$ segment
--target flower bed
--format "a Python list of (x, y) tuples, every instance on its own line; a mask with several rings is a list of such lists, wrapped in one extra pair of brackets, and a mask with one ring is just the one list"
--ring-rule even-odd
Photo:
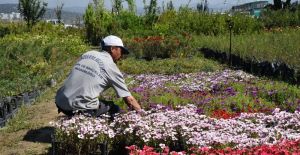
[(143, 115), (131, 112), (117, 116), (114, 121), (110, 122), (102, 118), (92, 118), (79, 115), (70, 119), (64, 118), (53, 124), (58, 130), (57, 139), (67, 143), (68, 148), (80, 144), (86, 147), (78, 147), (83, 150), (104, 141), (113, 142), (126, 138), (127, 144), (135, 144), (141, 146), (145, 145), (155, 147), (161, 144), (169, 146), (171, 150), (187, 150), (192, 147), (199, 148), (207, 147), (208, 148), (217, 149), (229, 147), (235, 149), (249, 148), (264, 145), (273, 145), (285, 140), (300, 140), (300, 112), (289, 113), (276, 108), (270, 116), (262, 113), (243, 113), (239, 116), (231, 119), (218, 119), (205, 116), (197, 113), (197, 108), (193, 105), (186, 105), (188, 106), (179, 107), (175, 110), (166, 109), (165, 107), (158, 107), (150, 111), (146, 111)]
[[(129, 81), (129, 87), (141, 103), (146, 111), (142, 114), (138, 114), (134, 112), (123, 113), (115, 117), (114, 121), (105, 118), (91, 118), (83, 116), (76, 116), (70, 119), (66, 118), (62, 118), (53, 124), (56, 128), (56, 138), (63, 143), (65, 147), (72, 148), (71, 150), (75, 152), (88, 152), (90, 148), (95, 148), (99, 143), (108, 142), (108, 148), (112, 154), (117, 154), (126, 152), (132, 154), (140, 154), (143, 152), (178, 154), (208, 154), (213, 153), (217, 154), (222, 152), (234, 154), (264, 151), (274, 153), (285, 151), (299, 153), (300, 127), (299, 92), (298, 88), (282, 83), (260, 79), (240, 71), (224, 70), (211, 73), (198, 73), (171, 75), (125, 75)], [(140, 151), (143, 146), (148, 146)], [(107, 96), (112, 96), (108, 92)], [(166, 149), (162, 148), (163, 145)]]
[[(153, 104), (161, 104), (172, 107), (177, 105), (194, 104), (199, 108), (199, 112), (202, 112), (207, 115), (211, 115), (215, 110), (220, 111), (224, 110), (230, 114), (235, 114), (243, 112), (260, 112), (269, 113), (277, 107), (285, 111), (293, 112), (298, 109), (299, 112), (300, 108), (300, 89), (295, 86), (291, 86), (285, 83), (260, 79), (250, 74), (248, 74), (242, 71), (222, 70), (221, 71), (204, 73), (206, 72), (185, 74), (169, 75), (156, 75), (152, 74), (144, 75), (129, 76), (129, 78), (133, 79), (130, 83), (130, 89), (133, 91), (145, 108), (149, 107)], [(107, 95), (112, 97), (112, 94)]]
[(197, 148), (192, 147), (187, 151), (182, 151), (178, 152), (174, 151), (170, 151), (169, 147), (168, 147), (164, 145), (160, 145), (160, 148), (155, 148), (147, 146), (144, 146), (143, 149), (139, 149), (138, 147), (134, 145), (127, 147), (126, 148), (130, 151), (129, 154), (132, 155), (161, 155), (159, 154), (166, 155), (183, 155), (187, 154), (196, 155), (219, 154), (236, 154), (234, 155), (241, 154), (296, 154), (300, 154), (300, 140), (295, 141), (291, 141), (285, 140), (275, 145), (263, 145), (250, 148), (238, 149), (224, 148), (226, 149), (212, 149), (207, 147)]

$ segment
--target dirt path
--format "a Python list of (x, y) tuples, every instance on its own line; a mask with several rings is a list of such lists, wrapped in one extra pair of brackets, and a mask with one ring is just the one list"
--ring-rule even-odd
[[(51, 154), (51, 135), (53, 132), (53, 128), (49, 124), (49, 122), (54, 120), (58, 118), (57, 110), (54, 103), (54, 93), (57, 88), (52, 88), (44, 94), (33, 104), (29, 106), (24, 108), (21, 113), (20, 110), (16, 116), (17, 117), (22, 118), (20, 122), (17, 120), (11, 120), (15, 123), (20, 123), (20, 126), (12, 127), (5, 127), (0, 130), (0, 155), (26, 155), (35, 154), (33, 155), (40, 154)], [(20, 127), (22, 129), (17, 129)]]

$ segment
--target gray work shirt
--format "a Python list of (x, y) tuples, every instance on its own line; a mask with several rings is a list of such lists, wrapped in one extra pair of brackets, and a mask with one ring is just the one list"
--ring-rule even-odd
[(58, 90), (55, 99), (57, 104), (61, 109), (66, 110), (92, 109), (96, 109), (99, 108), (99, 103), (98, 96), (109, 87), (113, 87), (119, 97), (126, 97), (131, 95), (126, 85), (122, 74), (113, 60), (109, 53), (105, 52), (93, 51), (89, 51), (82, 55), (79, 61), (75, 65), (72, 69), (68, 77), (65, 81), (63, 86)]

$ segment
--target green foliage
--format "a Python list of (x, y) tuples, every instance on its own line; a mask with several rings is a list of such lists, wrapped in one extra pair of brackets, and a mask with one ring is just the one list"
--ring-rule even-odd
[(86, 39), (93, 45), (99, 45), (101, 39), (112, 32), (114, 28), (113, 26), (114, 26), (112, 18), (112, 16), (109, 12), (104, 9), (103, 1), (99, 1), (98, 3), (94, 4), (89, 4), (84, 15), (84, 19), (86, 30)]
[(143, 1), (145, 6), (145, 11), (144, 15), (136, 15), (133, 9), (134, 0), (126, 0), (129, 6), (129, 10), (121, 9), (122, 3), (121, 1), (115, 1), (115, 8), (118, 8), (117, 13), (111, 13), (103, 8), (103, 1), (95, 0), (87, 9), (85, 14), (86, 38), (92, 45), (98, 45), (101, 39), (108, 34), (112, 34), (129, 37), (136, 36), (142, 37), (149, 36), (172, 36), (183, 33), (202, 35), (210, 35), (217, 36), (227, 34), (230, 32), (226, 21), (230, 19), (233, 21), (234, 25), (232, 30), (235, 35), (259, 33), (265, 29), (263, 28), (272, 28), (280, 26), (299, 26), (299, 8), (293, 5), (288, 9), (276, 11), (264, 10), (261, 18), (255, 18), (244, 14), (236, 13), (231, 16), (227, 14), (210, 13), (205, 11), (199, 11), (186, 7), (182, 7), (178, 10), (172, 9), (172, 1), (169, 1), (170, 8), (158, 13), (157, 0)]
[(0, 27), (1, 25), (0, 30), (0, 36), (1, 38), (10, 33), (10, 29), (8, 27), (4, 26), (1, 24)]
[(129, 12), (135, 13), (136, 9), (135, 0), (126, 0), (128, 4), (128, 6)]
[(62, 2), (61, 5), (58, 5), (55, 10), (55, 13), (58, 20), (58, 23), (61, 23), (61, 21), (62, 9), (64, 5)]
[(32, 116), (28, 110), (28, 108), (24, 106), (23, 106), (19, 108), (17, 115), (14, 116), (14, 118), (9, 120), (7, 124), (7, 128), (6, 131), (11, 132), (15, 132), (24, 129), (28, 129), (34, 127), (35, 125), (34, 123), (29, 121), (30, 120)]
[(117, 14), (119, 14), (123, 8), (122, 1), (123, 0), (115, 0), (111, 1), (113, 2), (113, 11)]
[[(300, 29), (275, 29), (270, 32), (262, 32), (258, 34), (254, 33), (255, 34), (233, 35), (232, 42), (232, 53), (246, 59), (261, 61), (267, 61), (276, 63), (277, 62), (283, 62), (295, 69), (299, 69), (300, 67), (299, 65), (300, 47), (298, 43), (300, 38)], [(199, 36), (195, 39), (196, 47), (204, 47), (212, 49), (218, 51), (229, 53), (229, 35), (224, 35), (222, 36)]]
[[(124, 10), (119, 13), (119, 14), (114, 16), (114, 21), (117, 28), (116, 29), (121, 31), (123, 32), (130, 31), (130, 33), (135, 33), (134, 30), (138, 30), (143, 28), (143, 21), (141, 17), (137, 16), (136, 16), (134, 12), (132, 12)], [(131, 34), (129, 35), (134, 35), (132, 34)], [(118, 33), (117, 31), (116, 33)]]
[(19, 22), (13, 23), (9, 23), (1, 22), (0, 20), (0, 38), (4, 37), (5, 35), (14, 34), (19, 34), (24, 32), (27, 31), (26, 26), (25, 27), (24, 23)]
[[(1, 68), (0, 77), (1, 90), (3, 90), (2, 96), (15, 95), (23, 92), (32, 90), (37, 87), (45, 86), (51, 78), (58, 79), (63, 75), (74, 60), (78, 58), (76, 57), (88, 48), (83, 44), (80, 37), (71, 35), (63, 37), (56, 34), (48, 35), (29, 34), (25, 33), (26, 34), (14, 35), (8, 35), (0, 40), (0, 64)], [(10, 91), (3, 91), (8, 90)]]
[(181, 105), (185, 105), (190, 103), (190, 100), (189, 99), (185, 99), (178, 96), (176, 96), (172, 93), (161, 93), (163, 94), (157, 93), (157, 95), (153, 96), (150, 97), (150, 101), (148, 102), (152, 103), (161, 104), (166, 106), (175, 107)]
[(268, 101), (274, 103), (276, 107), (279, 107), (280, 109), (284, 109), (291, 112), (295, 111), (299, 105), (298, 101), (300, 97), (300, 91), (298, 87), (296, 86), (289, 85), (285, 83), (276, 81), (272, 82), (263, 81), (259, 83), (257, 83), (257, 87), (261, 90), (258, 94), (259, 97), (263, 98)]
[(30, 28), (37, 23), (42, 16), (43, 16), (46, 11), (47, 2), (46, 4), (44, 1), (42, 5), (40, 0), (19, 0), (18, 10), (19, 10), (27, 24), (28, 28)]
[[(157, 10), (158, 12), (157, 4), (157, 0), (150, 0), (150, 1), (149, 5), (145, 6), (145, 24), (147, 25), (151, 25), (151, 26), (156, 22), (157, 18)], [(145, 4), (145, 1), (144, 2)]]
[(234, 22), (233, 29), (233, 33), (236, 34), (250, 34), (254, 32), (258, 32), (262, 30), (263, 28), (263, 23), (259, 22), (256, 18), (254, 18), (237, 13), (232, 18), (233, 24)]
[(188, 34), (184, 33), (183, 35), (173, 36), (174, 37), (164, 36), (151, 36), (140, 38), (135, 38), (127, 40), (125, 42), (132, 54), (137, 58), (142, 58), (147, 60), (151, 60), (157, 58), (166, 58), (181, 57), (185, 57), (195, 54), (192, 52), (195, 52), (190, 45), (192, 41), (192, 37)]
[[(155, 30), (157, 30), (157, 34), (166, 35), (172, 35), (184, 32), (200, 35), (202, 34), (207, 35), (221, 35), (227, 33), (229, 30), (226, 21), (229, 18), (228, 15), (217, 14), (213, 14), (205, 12), (200, 12), (189, 9), (182, 9), (178, 11), (173, 10), (169, 10), (162, 13), (159, 17), (153, 28)], [(251, 17), (246, 16), (241, 14), (235, 14), (232, 18), (235, 24), (233, 29), (234, 33), (238, 34), (251, 33), (256, 32), (262, 29), (262, 23), (256, 19)]]
[(263, 21), (265, 27), (269, 29), (272, 28), (280, 27), (284, 27), (293, 26), (293, 27), (298, 26), (300, 25), (300, 13), (299, 15), (300, 10), (298, 6), (298, 9), (293, 12), (285, 9), (286, 10), (279, 10), (275, 11), (271, 10), (267, 10), (263, 11), (261, 19), (259, 19)]
[(123, 72), (130, 74), (152, 74), (150, 73), (159, 74), (170, 74), (183, 73), (187, 73), (205, 71), (205, 72), (218, 70), (220, 67), (216, 62), (209, 60), (205, 59), (201, 57), (193, 56), (195, 57), (187, 58), (182, 58), (166, 59), (160, 60), (162, 59), (157, 59), (150, 61), (143, 60), (139, 59), (129, 58), (126, 59), (121, 61), (118, 65)]

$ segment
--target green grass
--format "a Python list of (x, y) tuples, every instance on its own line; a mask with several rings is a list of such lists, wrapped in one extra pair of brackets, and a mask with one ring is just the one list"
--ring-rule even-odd
[(28, 112), (28, 107), (24, 106), (23, 106), (19, 108), (17, 114), (11, 119), (9, 119), (6, 125), (7, 129), (6, 131), (9, 132), (15, 132), (24, 129), (29, 129), (35, 126), (34, 122), (30, 121), (31, 120), (31, 116), (29, 110)]

